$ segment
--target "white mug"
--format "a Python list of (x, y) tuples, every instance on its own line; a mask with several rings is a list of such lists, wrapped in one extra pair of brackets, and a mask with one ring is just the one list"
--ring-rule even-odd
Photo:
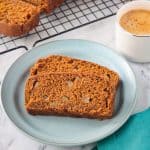
[(124, 55), (128, 58), (133, 61), (140, 62), (150, 62), (150, 35), (135, 35), (127, 31), (121, 26), (119, 22), (121, 17), (127, 12), (134, 9), (143, 9), (150, 10), (150, 1), (146, 1), (140, 0), (142, 1), (136, 1), (130, 2), (126, 4), (122, 7), (121, 7), (117, 13), (116, 28), (116, 50)]

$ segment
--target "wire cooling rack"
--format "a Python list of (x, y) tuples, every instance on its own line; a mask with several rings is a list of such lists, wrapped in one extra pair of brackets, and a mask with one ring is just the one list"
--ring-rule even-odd
[(12, 38), (4, 36), (0, 36), (0, 54), (3, 54), (7, 52), (21, 48), (28, 50), (33, 47), (37, 45), (36, 44), (45, 40), (75, 29), (92, 23), (100, 20), (110, 16), (114, 15), (118, 9), (120, 7), (126, 2), (130, 0), (65, 0), (61, 7), (57, 8), (52, 14), (48, 15), (42, 15), (40, 18), (40, 22), (38, 26), (28, 34), (24, 36), (18, 37), (12, 37)]

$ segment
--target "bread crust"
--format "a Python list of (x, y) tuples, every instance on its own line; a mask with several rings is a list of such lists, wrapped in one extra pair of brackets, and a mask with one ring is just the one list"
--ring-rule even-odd
[(52, 0), (45, 0), (45, 3), (46, 7), (42, 9), (41, 8), (41, 12), (44, 12), (49, 13), (53, 11), (53, 5)]
[(53, 9), (57, 8), (58, 7), (65, 1), (63, 0), (52, 0), (53, 5)]

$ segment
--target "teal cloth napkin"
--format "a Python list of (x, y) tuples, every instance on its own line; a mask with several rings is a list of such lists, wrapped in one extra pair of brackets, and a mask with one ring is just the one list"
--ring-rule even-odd
[(131, 117), (130, 118), (125, 124), (125, 125), (112, 135), (97, 143), (97, 150), (150, 150), (150, 109), (147, 110), (141, 113), (139, 113)]

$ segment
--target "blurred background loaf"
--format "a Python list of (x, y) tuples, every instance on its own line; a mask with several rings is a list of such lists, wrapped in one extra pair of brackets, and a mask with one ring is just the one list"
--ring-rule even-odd
[(64, 0), (0, 0), (0, 34), (2, 34), (8, 36), (18, 36), (26, 34), (39, 24), (39, 15), (42, 13), (50, 13), (56, 8), (62, 4)]
[(39, 19), (39, 15), (35, 6), (32, 5), (19, 0), (0, 0), (0, 33), (5, 35), (12, 36), (16, 36), (21, 35), (27, 33), (31, 30), (37, 25), (38, 25)]

